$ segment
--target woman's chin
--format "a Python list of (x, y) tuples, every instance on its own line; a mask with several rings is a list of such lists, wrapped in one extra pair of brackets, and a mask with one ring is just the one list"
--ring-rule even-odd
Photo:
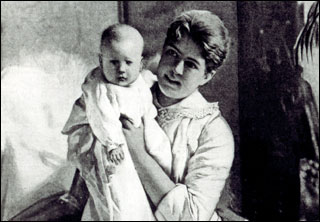
[(159, 83), (159, 87), (163, 95), (164, 95), (169, 98), (175, 99), (179, 99), (183, 98), (182, 93), (181, 95), (180, 90), (175, 87), (164, 85), (160, 85)]

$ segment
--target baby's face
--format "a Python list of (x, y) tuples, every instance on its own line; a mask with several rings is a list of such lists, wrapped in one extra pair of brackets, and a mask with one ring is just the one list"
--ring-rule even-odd
[(102, 51), (100, 57), (100, 65), (103, 70), (106, 79), (110, 82), (117, 85), (122, 86), (127, 86), (134, 82), (138, 78), (140, 71), (142, 56), (141, 57), (143, 47), (129, 39), (128, 40), (116, 41), (112, 41), (109, 46), (105, 47)]

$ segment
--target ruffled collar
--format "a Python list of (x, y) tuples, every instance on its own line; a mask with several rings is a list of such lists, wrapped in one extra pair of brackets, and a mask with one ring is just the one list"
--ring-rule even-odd
[(152, 87), (153, 98), (153, 102), (155, 106), (156, 106), (158, 110), (158, 114), (157, 118), (158, 122), (169, 121), (177, 118), (181, 118), (185, 117), (189, 118), (198, 119), (204, 118), (205, 116), (214, 114), (214, 113), (218, 114), (220, 113), (219, 109), (218, 102), (209, 103), (201, 94), (198, 90), (197, 90), (187, 97), (179, 102), (175, 104), (165, 107), (161, 106), (157, 98), (156, 94), (156, 90), (157, 84)]

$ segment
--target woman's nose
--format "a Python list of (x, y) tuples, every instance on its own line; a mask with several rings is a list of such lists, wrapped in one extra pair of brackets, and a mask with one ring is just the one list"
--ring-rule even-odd
[(185, 61), (182, 60), (178, 61), (175, 65), (174, 70), (175, 74), (182, 75), (183, 75), (184, 66), (184, 62)]

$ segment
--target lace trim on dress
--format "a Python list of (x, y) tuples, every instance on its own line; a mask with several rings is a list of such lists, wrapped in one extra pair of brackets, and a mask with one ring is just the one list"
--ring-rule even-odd
[(209, 106), (201, 109), (180, 109), (164, 108), (160, 108), (158, 111), (158, 115), (156, 119), (161, 126), (164, 123), (172, 120), (187, 117), (185, 118), (197, 119), (201, 119), (218, 111), (219, 111), (219, 108), (218, 103), (211, 103)]

